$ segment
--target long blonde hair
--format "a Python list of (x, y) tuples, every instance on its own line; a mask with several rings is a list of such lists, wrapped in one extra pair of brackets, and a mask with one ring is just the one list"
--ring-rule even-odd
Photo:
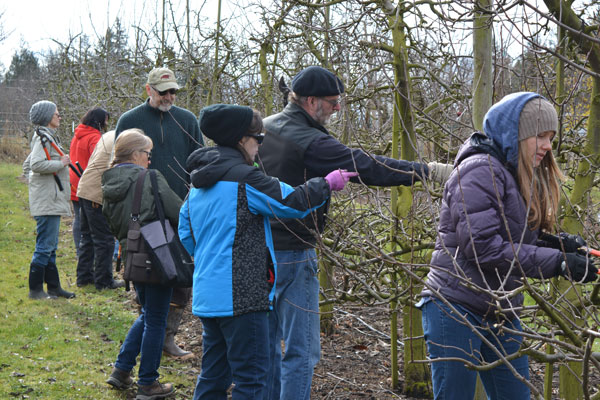
[(542, 229), (550, 232), (554, 230), (558, 211), (560, 195), (559, 183), (564, 177), (557, 164), (551, 151), (547, 152), (538, 167), (534, 168), (532, 159), (527, 156), (524, 148), (519, 141), (519, 159), (517, 171), (517, 178), (520, 192), (524, 199), (527, 207), (529, 208), (528, 221), (529, 228), (533, 230)]
[(134, 152), (143, 150), (153, 144), (152, 140), (144, 134), (143, 130), (136, 128), (133, 128), (122, 131), (118, 136), (115, 142), (114, 151), (114, 157), (111, 163), (111, 167), (121, 163), (132, 161)]

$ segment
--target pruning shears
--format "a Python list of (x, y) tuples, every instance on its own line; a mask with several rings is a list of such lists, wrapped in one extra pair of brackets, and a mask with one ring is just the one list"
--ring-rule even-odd
[[(58, 146), (54, 141), (50, 140), (47, 135), (42, 133), (39, 129), (36, 129), (36, 132), (40, 138), (41, 143), (45, 153), (48, 160), (52, 160), (48, 150), (47, 144), (49, 143), (52, 147), (62, 158), (66, 154)], [(68, 163), (69, 166), (74, 172), (78, 177), (81, 177), (82, 167), (77, 163), (78, 170), (72, 163)], [(63, 191), (64, 189), (60, 180), (56, 173), (53, 173), (54, 179), (60, 191)]]
[[(578, 248), (578, 250), (579, 250), (586, 253), (596, 257), (600, 257), (600, 250), (598, 250), (585, 246)], [(600, 270), (599, 270), (597, 272), (600, 276)]]

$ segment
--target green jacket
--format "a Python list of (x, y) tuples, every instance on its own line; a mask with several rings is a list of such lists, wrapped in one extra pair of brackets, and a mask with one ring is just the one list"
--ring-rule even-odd
[[(131, 215), (132, 204), (137, 178), (143, 167), (133, 164), (120, 164), (105, 171), (102, 177), (103, 205), (102, 212), (107, 219), (112, 233), (120, 241), (123, 251), (126, 251), (126, 241), (129, 223)], [(177, 230), (178, 225), (179, 211), (182, 201), (169, 186), (167, 182), (160, 172), (157, 172), (157, 180), (160, 194), (165, 212), (165, 217), (170, 221), (173, 228)], [(149, 173), (147, 174), (143, 185), (140, 212), (140, 222), (141, 226), (158, 219), (155, 207)]]
[(173, 105), (167, 113), (149, 105), (148, 100), (142, 104), (124, 113), (117, 122), (115, 139), (124, 130), (132, 128), (142, 129), (147, 136), (153, 140), (152, 158), (150, 168), (158, 170), (166, 179), (170, 186), (180, 198), (184, 198), (188, 191), (189, 176), (185, 169), (187, 159), (192, 152), (203, 145), (203, 141), (196, 116), (188, 110)]

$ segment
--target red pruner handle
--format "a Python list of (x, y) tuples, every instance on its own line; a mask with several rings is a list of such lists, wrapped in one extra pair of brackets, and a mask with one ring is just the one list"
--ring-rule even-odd
[(588, 247), (583, 247), (582, 249), (589, 254), (594, 256), (596, 257), (600, 257), (600, 250), (596, 250)]
[[(598, 250), (587, 247), (580, 248), (589, 254), (592, 255), (596, 257), (600, 257), (600, 251)], [(599, 269), (596, 273), (600, 275), (600, 270)]]

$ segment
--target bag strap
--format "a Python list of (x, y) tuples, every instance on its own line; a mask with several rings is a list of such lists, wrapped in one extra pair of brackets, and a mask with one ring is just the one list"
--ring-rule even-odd
[(191, 213), (190, 206), (189, 207), (190, 200), (189, 196), (191, 192), (191, 188), (187, 195), (186, 199), (188, 211), (188, 217), (189, 227), (192, 238), (194, 242), (194, 246), (196, 246), (196, 241), (195, 236), (193, 230), (191, 217)]
[(145, 169), (140, 172), (137, 180), (133, 200), (132, 202), (131, 217), (132, 220), (137, 221), (139, 217), (140, 210), (141, 204), (141, 197), (144, 179), (148, 171), (149, 170)]
[(163, 206), (158, 189), (158, 187), (156, 171), (150, 169), (150, 176), (152, 189), (154, 197), (155, 205), (156, 210), (164, 232), (165, 238), (167, 234), (166, 231), (165, 222), (165, 218)]

